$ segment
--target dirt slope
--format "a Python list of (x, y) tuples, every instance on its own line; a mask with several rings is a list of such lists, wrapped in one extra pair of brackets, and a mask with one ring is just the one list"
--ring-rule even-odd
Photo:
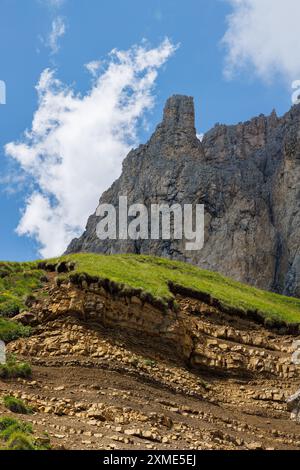
[[(29, 312), (20, 315), (18, 320), (34, 325), (34, 334), (29, 338), (20, 339), (9, 344), (9, 350), (33, 364), (33, 377), (29, 380), (0, 381), (0, 395), (10, 394), (21, 397), (36, 409), (36, 414), (23, 418), (33, 422), (38, 432), (48, 432), (55, 448), (78, 449), (287, 449), (300, 449), (299, 425), (290, 421), (285, 402), (286, 398), (299, 389), (299, 370), (290, 362), (294, 337), (267, 330), (254, 322), (221, 312), (199, 300), (177, 296), (178, 311), (163, 311), (133, 296), (125, 300), (114, 296), (96, 283), (75, 285), (68, 281), (56, 283), (53, 274), (48, 274), (49, 280), (38, 300), (33, 302)], [(7, 410), (0, 406), (0, 413), (7, 415)]]

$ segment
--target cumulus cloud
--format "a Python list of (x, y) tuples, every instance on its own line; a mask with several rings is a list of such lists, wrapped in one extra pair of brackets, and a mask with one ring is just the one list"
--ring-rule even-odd
[(119, 176), (123, 159), (133, 145), (137, 145), (137, 132), (140, 120), (154, 104), (154, 95), (153, 90), (159, 69), (175, 51), (176, 47), (166, 38), (157, 48), (149, 48), (145, 45), (133, 47), (126, 51), (113, 50), (110, 55), (105, 68), (92, 82), (91, 89), (84, 95), (77, 94), (57, 78), (53, 70), (47, 69), (42, 73), (37, 88), (39, 104), (34, 116), (31, 129), (26, 131), (21, 141), (8, 143), (5, 148), (7, 154), (18, 162), (22, 171), (26, 173), (35, 184), (35, 188), (28, 197), (17, 231), (19, 235), (28, 235), (35, 238), (40, 244), (40, 253), (44, 258), (61, 254), (74, 236), (78, 236), (83, 231), (87, 216), (95, 209), (98, 196)]
[(286, 80), (291, 81), (300, 78), (299, 20), (300, 14), (300, 0), (226, 0), (232, 6), (233, 12), (227, 17), (228, 27), (222, 42), (227, 50), (227, 54), (225, 70), (225, 75), (230, 78), (238, 71), (244, 69), (253, 71), (261, 78), (267, 81), (272, 80), (273, 76), (278, 74)]
[(102, 62), (98, 60), (95, 60), (90, 62), (86, 64), (85, 65), (86, 69), (90, 72), (93, 77), (96, 77), (102, 64)]
[(48, 45), (50, 48), (52, 54), (56, 54), (59, 50), (60, 46), (59, 47), (59, 42), (60, 38), (64, 36), (66, 31), (66, 26), (64, 21), (62, 17), (58, 16), (52, 22), (51, 31), (48, 40)]

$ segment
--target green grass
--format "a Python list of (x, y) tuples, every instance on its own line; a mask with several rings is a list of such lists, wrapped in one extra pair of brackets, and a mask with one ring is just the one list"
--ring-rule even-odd
[(27, 435), (21, 432), (17, 431), (16, 431), (11, 434), (11, 435), (7, 442), (5, 450), (16, 451), (16, 450), (23, 451), (31, 451), (36, 450), (33, 442), (31, 438)]
[(32, 425), (22, 422), (10, 417), (4, 417), (0, 419), (0, 450), (47, 450), (51, 448), (49, 438), (34, 438)]
[(6, 364), (0, 365), (0, 378), (4, 379), (17, 378), (26, 378), (30, 377), (32, 372), (31, 368), (29, 364), (25, 362), (19, 362), (13, 355), (9, 355), (7, 359)]
[(18, 263), (0, 262), (0, 316), (5, 317), (11, 317), (17, 314), (25, 308), (25, 300), (28, 295), (37, 290), (42, 286), (41, 277), (43, 273), (42, 271), (37, 269), (37, 263), (33, 262), (23, 263)]
[(9, 320), (9, 318), (17, 314), (25, 308), (25, 301), (28, 296), (38, 290), (42, 285), (41, 278), (43, 271), (37, 269), (37, 262), (20, 263), (4, 262), (0, 262), (0, 339), (6, 342), (9, 342), (20, 337), (26, 337), (30, 335), (31, 329)]
[(21, 422), (13, 418), (9, 417), (3, 417), (0, 421), (0, 439), (2, 442), (2, 450), (35, 450), (34, 443), (32, 439), (33, 430), (31, 425), (26, 423)]
[[(207, 294), (213, 299), (217, 300), (225, 312), (231, 309), (246, 315), (254, 313), (263, 318), (267, 322), (284, 322), (288, 324), (300, 324), (300, 299), (291, 298), (264, 291), (239, 283), (219, 274), (200, 269), (190, 264), (149, 256), (127, 255), (117, 255), (75, 254), (47, 261), (53, 265), (58, 262), (67, 261), (75, 263), (75, 274), (83, 273), (103, 279), (107, 279), (137, 289), (150, 294), (153, 298), (166, 305), (175, 298), (169, 288), (169, 283), (203, 294)], [(25, 295), (29, 295), (40, 287), (40, 278), (45, 272), (38, 268), (38, 262), (30, 263), (0, 263), (0, 292), (4, 295), (12, 297), (22, 310)], [(11, 338), (15, 335), (27, 335), (25, 330), (18, 331), (19, 325), (4, 324), (0, 322), (0, 339), (4, 336)], [(1, 311), (1, 295), (0, 297), (0, 313)]]
[(33, 430), (31, 424), (24, 423), (19, 421), (14, 418), (8, 417), (4, 417), (0, 419), (0, 438), (6, 440), (8, 440), (13, 432), (22, 432), (28, 434), (32, 434)]
[(134, 288), (139, 288), (166, 302), (174, 297), (168, 286), (169, 280), (173, 283), (195, 291), (207, 294), (216, 299), (226, 308), (236, 309), (242, 312), (257, 312), (265, 319), (285, 322), (291, 324), (300, 324), (300, 299), (287, 297), (254, 288), (235, 281), (216, 273), (200, 269), (190, 264), (149, 256), (127, 255), (113, 255), (77, 254), (68, 256), (59, 259), (70, 260), (76, 263), (76, 272), (109, 279), (118, 283), (122, 283)]
[(14, 413), (21, 414), (30, 414), (32, 413), (32, 409), (26, 405), (23, 401), (12, 396), (4, 396), (3, 401), (4, 406), (12, 412)]
[(0, 317), (0, 340), (1, 340), (7, 343), (14, 340), (19, 338), (20, 337), (28, 337), (31, 333), (31, 328), (27, 326), (24, 326), (16, 322), (8, 320), (5, 319)]

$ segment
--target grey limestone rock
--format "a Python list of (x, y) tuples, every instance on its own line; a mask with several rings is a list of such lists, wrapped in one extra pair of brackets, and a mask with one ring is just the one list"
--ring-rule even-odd
[(300, 296), (300, 105), (294, 107), (280, 119), (274, 111), (269, 117), (262, 115), (247, 122), (231, 126), (217, 125), (204, 136), (202, 142), (197, 138), (194, 121), (194, 106), (192, 97), (174, 95), (167, 101), (162, 122), (156, 129), (149, 142), (130, 152), (123, 162), (123, 170), (119, 179), (101, 196), (100, 203), (110, 203), (118, 206), (118, 196), (127, 196), (129, 204), (142, 203), (149, 207), (151, 203), (180, 203), (205, 204), (205, 243), (202, 251), (185, 251), (185, 240), (112, 240), (100, 241), (96, 234), (97, 217), (94, 213), (89, 219), (84, 234), (71, 242), (66, 252), (126, 253), (151, 254), (189, 262), (209, 270), (216, 271), (245, 283), (291, 296)]

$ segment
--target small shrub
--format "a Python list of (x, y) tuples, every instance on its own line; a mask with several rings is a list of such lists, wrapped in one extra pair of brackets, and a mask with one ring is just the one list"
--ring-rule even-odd
[(36, 450), (36, 449), (33, 442), (32, 441), (29, 436), (24, 433), (20, 432), (14, 432), (10, 437), (10, 438), (7, 443), (6, 449), (9, 450), (23, 450), (21, 451), (28, 450)]
[(7, 318), (11, 318), (19, 314), (20, 312), (20, 307), (18, 303), (14, 300), (8, 300), (5, 302), (1, 303), (0, 310), (1, 317), (2, 316)]
[(3, 417), (0, 421), (0, 450), (51, 450), (51, 445), (49, 437), (46, 433), (41, 437), (34, 438), (33, 434), (33, 430), (31, 424), (26, 423), (22, 422), (10, 417)]
[(29, 364), (25, 362), (18, 362), (15, 357), (11, 355), (11, 356), (8, 357), (7, 362), (6, 364), (0, 365), (0, 378), (5, 379), (21, 377), (22, 378), (26, 378), (30, 377), (32, 372), (31, 368)]
[(5, 342), (7, 343), (11, 341), (15, 340), (21, 337), (26, 337), (30, 336), (32, 329), (28, 326), (24, 326), (21, 324), (17, 322), (5, 319), (0, 317), (0, 339)]
[(2, 429), (0, 433), (0, 438), (5, 439), (3, 440), (8, 441), (13, 433), (18, 432), (20, 432), (28, 434), (32, 434), (33, 432), (31, 424), (24, 423), (19, 421), (12, 418), (7, 417), (2, 419), (5, 420), (1, 423), (0, 421), (0, 429), (2, 426)]
[(19, 422), (15, 419), (10, 417), (4, 417), (0, 419), (0, 432), (4, 431), (9, 427)]
[(3, 399), (4, 406), (12, 412), (14, 413), (23, 414), (28, 414), (32, 413), (32, 409), (28, 407), (27, 406), (23, 401), (12, 396), (5, 396)]
[[(6, 263), (0, 262), (0, 316), (8, 318), (16, 315), (25, 308), (24, 300), (43, 286), (40, 277), (44, 274), (41, 270), (37, 270), (37, 263)], [(11, 337), (4, 340), (7, 341), (11, 341)], [(0, 338), (2, 333), (0, 324)]]

